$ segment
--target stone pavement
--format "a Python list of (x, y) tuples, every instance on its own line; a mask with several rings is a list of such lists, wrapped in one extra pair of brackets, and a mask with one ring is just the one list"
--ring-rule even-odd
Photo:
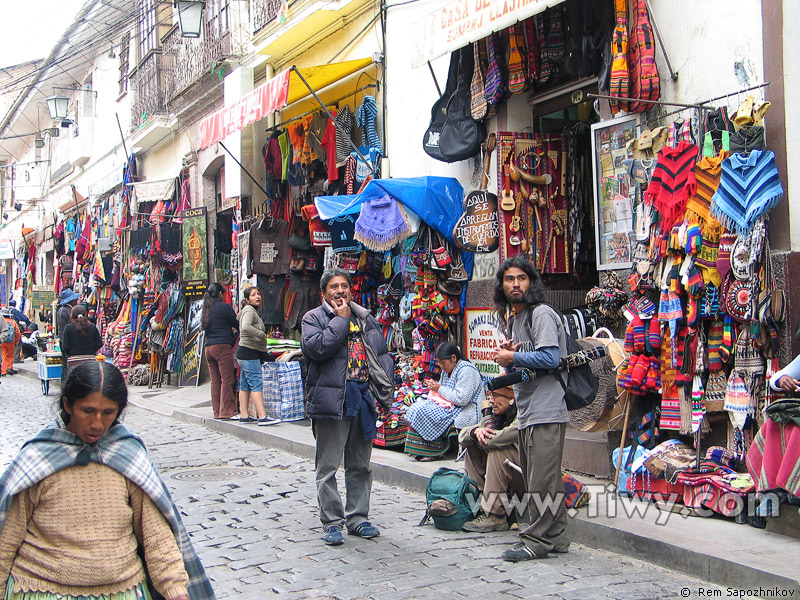
[[(430, 526), (417, 527), (425, 508), (422, 495), (376, 482), (373, 487), (371, 517), (383, 534), (372, 541), (347, 536), (343, 546), (329, 548), (322, 543), (315, 499), (313, 464), (306, 459), (166, 417), (131, 405), (124, 422), (144, 438), (180, 510), (219, 598), (244, 600), (273, 596), (285, 598), (368, 598), (383, 599), (493, 596), (520, 598), (648, 600), (730, 595), (726, 587), (713, 586), (642, 561), (574, 544), (568, 555), (516, 564), (499, 560), (500, 553), (517, 539), (513, 532), (480, 535), (440, 531)], [(0, 380), (0, 467), (8, 463), (24, 440), (52, 419), (55, 396), (42, 397), (38, 380), (12, 375)]]

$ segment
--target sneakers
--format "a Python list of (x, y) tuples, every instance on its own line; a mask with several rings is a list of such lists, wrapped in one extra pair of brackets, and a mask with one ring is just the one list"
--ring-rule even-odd
[(267, 426), (275, 424), (282, 422), (280, 418), (272, 418), (267, 416), (258, 420), (258, 426)]
[(381, 534), (377, 527), (373, 526), (370, 522), (362, 522), (353, 529), (348, 531), (349, 535), (353, 535), (367, 539), (377, 537)]
[(248, 416), (244, 418), (240, 418), (239, 421), (240, 423), (249, 424), (254, 424), (258, 422), (258, 419), (252, 417)]
[(476, 532), (483, 533), (497, 531), (505, 531), (509, 530), (509, 524), (506, 518), (502, 516), (496, 516), (488, 514), (482, 514), (471, 521), (467, 522), (462, 526), (462, 530), (468, 532)]
[(324, 534), (323, 538), (324, 542), (328, 545), (341, 545), (344, 541), (342, 533), (342, 525), (329, 525), (324, 530)]
[(511, 562), (516, 562), (538, 558), (530, 548), (523, 542), (519, 542), (510, 549), (504, 551), (501, 557), (504, 560)]

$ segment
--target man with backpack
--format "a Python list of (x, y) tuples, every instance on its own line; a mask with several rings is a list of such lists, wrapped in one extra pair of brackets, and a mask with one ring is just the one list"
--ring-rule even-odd
[(1, 359), (0, 368), (2, 371), (2, 375), (15, 374), (18, 372), (13, 368), (14, 349), (21, 339), (20, 330), (7, 307), (0, 314), (0, 319), (3, 319), (7, 327), (0, 333), (0, 353)]
[[(528, 498), (526, 513), (527, 524), (520, 532), (521, 541), (503, 553), (502, 559), (514, 562), (545, 557), (551, 552), (568, 552), (569, 542), (566, 533), (567, 519), (561, 466), (566, 428), (569, 419), (564, 388), (557, 376), (548, 374), (514, 385), (518, 414), (520, 466), (523, 470)], [(550, 370), (558, 368), (561, 357), (566, 355), (566, 334), (559, 313), (545, 302), (546, 291), (540, 275), (530, 262), (520, 255), (505, 260), (497, 272), (494, 293), (495, 310), (506, 327), (508, 340), (499, 346), (494, 361), (508, 370), (521, 368)], [(568, 374), (564, 371), (561, 376), (566, 380)]]

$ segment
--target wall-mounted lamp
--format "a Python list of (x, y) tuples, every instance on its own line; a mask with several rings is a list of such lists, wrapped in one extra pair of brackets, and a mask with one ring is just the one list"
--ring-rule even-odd
[(35, 144), (35, 148), (39, 149), (44, 148), (45, 143), (43, 138), (37, 136), (34, 140)]
[(20, 202), (16, 202), (13, 206), (14, 210), (19, 211), (23, 210), (22, 209), (22, 205)]
[(67, 127), (73, 123), (70, 119), (67, 118), (67, 112), (70, 99), (64, 96), (57, 95), (47, 98), (46, 102), (50, 115), (53, 120), (61, 120), (61, 127)]
[(196, 38), (200, 37), (202, 26), (202, 14), (205, 3), (204, 0), (174, 0), (174, 8), (177, 8), (180, 32), (182, 37), (192, 38)]

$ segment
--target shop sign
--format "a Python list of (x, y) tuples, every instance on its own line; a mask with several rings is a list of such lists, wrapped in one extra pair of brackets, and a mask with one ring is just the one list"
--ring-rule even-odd
[(12, 240), (4, 239), (0, 241), (0, 260), (14, 260), (14, 246)]
[(203, 352), (205, 331), (201, 331), (201, 322), (203, 299), (193, 300), (189, 305), (182, 363), (178, 385), (182, 387), (189, 386), (197, 386), (199, 382), (199, 373)]
[(497, 250), (489, 254), (474, 254), (474, 263), (472, 277), (472, 281), (485, 280), (490, 280), (495, 278), (499, 265), (500, 260), (498, 251)]
[(500, 375), (500, 366), (494, 362), (495, 352), (501, 342), (505, 341), (504, 329), (499, 317), (495, 314), (493, 309), (487, 307), (465, 308), (465, 357), (473, 363), (484, 378), (492, 378)]
[(438, 9), (413, 24), (413, 47), (412, 66), (416, 68), (430, 61), (485, 37), (491, 33), (505, 29), (516, 23), (541, 12), (550, 7), (560, 4), (563, 0), (451, 0)]
[(32, 285), (29, 289), (30, 296), (32, 305), (37, 309), (40, 309), (40, 307), (49, 308), (55, 300), (55, 292), (52, 286), (40, 285)]
[(467, 195), (464, 205), (464, 212), (455, 225), (453, 232), (454, 243), (462, 250), (480, 253), (490, 253), (497, 249), (499, 244), (499, 232), (497, 198), (494, 194), (484, 191), (477, 191)]
[(199, 128), (200, 136), (200, 149), (204, 149), (251, 124), (264, 118), (286, 105), (288, 97), (290, 70), (277, 75), (231, 105), (219, 110), (201, 121)]
[(182, 211), (179, 215), (182, 219), (182, 277), (184, 286), (190, 286), (206, 285), (208, 280), (207, 224), (205, 206)]
[(221, 211), (227, 210), (236, 207), (239, 199), (238, 195), (233, 197), (228, 198), (223, 195), (220, 198), (219, 207), (217, 208)]

